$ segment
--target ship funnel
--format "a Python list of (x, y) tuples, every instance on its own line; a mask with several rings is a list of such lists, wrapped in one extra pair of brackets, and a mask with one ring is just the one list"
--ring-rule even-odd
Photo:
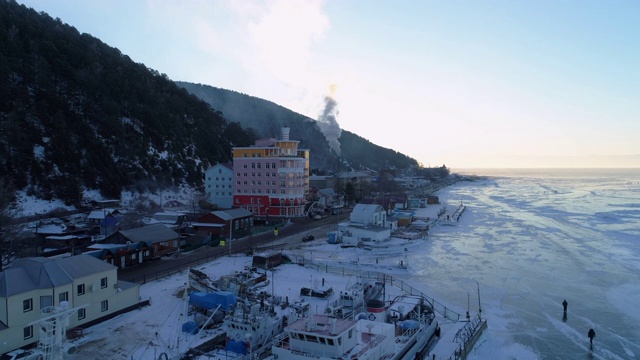
[(282, 140), (284, 141), (288, 141), (289, 139), (290, 128), (288, 127), (283, 127), (282, 130)]

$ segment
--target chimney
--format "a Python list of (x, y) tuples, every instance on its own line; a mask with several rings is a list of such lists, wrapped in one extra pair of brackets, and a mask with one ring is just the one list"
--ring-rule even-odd
[(287, 141), (289, 140), (289, 136), (290, 128), (288, 127), (283, 127), (282, 130), (282, 139), (283, 141)]

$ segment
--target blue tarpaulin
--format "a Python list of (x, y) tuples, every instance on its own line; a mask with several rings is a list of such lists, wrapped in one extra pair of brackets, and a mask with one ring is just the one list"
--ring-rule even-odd
[(185, 323), (183, 323), (182, 327), (182, 331), (189, 334), (196, 334), (198, 331), (198, 326), (196, 322), (194, 321), (189, 321)]
[(219, 304), (222, 311), (228, 311), (231, 307), (235, 307), (237, 301), (234, 293), (225, 291), (220, 291), (218, 292), (212, 292), (208, 293), (202, 292), (194, 292), (190, 293), (189, 298), (189, 304), (199, 306), (206, 309), (215, 309)]
[(238, 354), (245, 355), (248, 353), (246, 343), (241, 341), (231, 340), (226, 344), (225, 349), (226, 351), (230, 351)]

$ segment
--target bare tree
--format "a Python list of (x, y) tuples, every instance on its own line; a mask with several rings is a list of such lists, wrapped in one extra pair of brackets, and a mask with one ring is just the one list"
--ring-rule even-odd
[(3, 178), (0, 178), (0, 271), (4, 270), (4, 267), (9, 266), (16, 257), (16, 243), (18, 232), (14, 222), (15, 215), (16, 211), (11, 209), (11, 204), (15, 199), (15, 192), (14, 192), (10, 182)]

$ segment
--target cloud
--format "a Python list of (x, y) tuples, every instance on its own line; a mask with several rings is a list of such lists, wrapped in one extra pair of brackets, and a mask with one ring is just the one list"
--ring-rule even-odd
[(322, 3), (317, 1), (304, 1), (279, 0), (268, 2), (262, 16), (251, 22), (248, 27), (251, 43), (249, 44), (255, 60), (251, 64), (266, 71), (280, 81), (290, 85), (301, 86), (304, 82), (300, 80), (311, 77), (310, 62), (312, 54), (312, 46), (315, 41), (320, 41), (325, 35), (329, 28), (329, 20), (322, 10)]

